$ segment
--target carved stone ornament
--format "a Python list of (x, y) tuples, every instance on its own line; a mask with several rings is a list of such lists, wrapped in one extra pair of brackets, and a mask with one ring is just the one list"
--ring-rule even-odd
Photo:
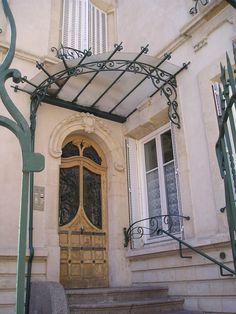
[(100, 138), (99, 142), (104, 144), (107, 148), (108, 154), (111, 154), (111, 159), (113, 162), (114, 169), (120, 172), (125, 170), (124, 163), (123, 153), (121, 149), (117, 150), (117, 145), (111, 135), (111, 131), (109, 127), (99, 118), (89, 113), (76, 113), (68, 117), (56, 125), (50, 137), (49, 144), (49, 152), (52, 157), (56, 158), (60, 158), (62, 153), (62, 146), (63, 142), (67, 136), (74, 132), (81, 131), (85, 133), (91, 134), (95, 134)]

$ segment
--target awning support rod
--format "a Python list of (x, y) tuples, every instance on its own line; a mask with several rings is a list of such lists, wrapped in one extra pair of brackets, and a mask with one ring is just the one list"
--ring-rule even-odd
[[(72, 102), (76, 102), (77, 101), (79, 97), (88, 86), (99, 73), (104, 67), (106, 63), (104, 63), (100, 70), (95, 73), (86, 84), (82, 89), (76, 96), (72, 101)], [(117, 51), (121, 51), (123, 49), (122, 42), (118, 45), (115, 45), (115, 49), (114, 50), (108, 58), (107, 61), (108, 61), (114, 56)]]
[[(38, 62), (36, 62), (36, 67), (40, 70), (41, 70), (47, 75), (49, 79), (52, 78), (52, 77), (44, 67), (43, 64), (42, 64)], [(60, 86), (55, 80), (54, 82), (59, 88)]]
[[(117, 105), (112, 108), (109, 112), (111, 114), (125, 99), (139, 86), (150, 76), (146, 76), (137, 84), (119, 101)], [(158, 70), (158, 67), (165, 62), (165, 61), (170, 59), (171, 57), (171, 53), (167, 54), (166, 53), (164, 57), (158, 64), (158, 65), (151, 70), (150, 75), (156, 70)]]
[(125, 70), (123, 70), (123, 72), (119, 75), (118, 76), (107, 88), (95, 101), (90, 107), (94, 107), (98, 102), (110, 89), (127, 71), (132, 65), (133, 63), (137, 61), (139, 57), (143, 54), (146, 54), (148, 51), (148, 46), (150, 45), (146, 45), (146, 46), (141, 48), (141, 52), (132, 60), (134, 61), (129, 62), (129, 63)]
[[(65, 56), (63, 54), (59, 55), (59, 51), (55, 48), (50, 49), (53, 51), (53, 50), (57, 50), (57, 54), (58, 58), (62, 59), (66, 70), (67, 68), (68, 70), (68, 67), (66, 63)], [(78, 64), (78, 65), (82, 64), (82, 62), (87, 58), (85, 57), (91, 56), (91, 48), (89, 49), (85, 51), (84, 50), (84, 55)], [(68, 81), (70, 78), (70, 76), (68, 76), (61, 85), (58, 90), (54, 96), (57, 97), (57, 96), (62, 89)], [(63, 50), (64, 49), (63, 45), (61, 45), (61, 49)]]

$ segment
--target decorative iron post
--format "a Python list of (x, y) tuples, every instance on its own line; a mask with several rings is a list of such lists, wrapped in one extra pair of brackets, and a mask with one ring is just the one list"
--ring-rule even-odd
[[(217, 84), (213, 86), (217, 116), (219, 128), (219, 137), (216, 146), (216, 152), (221, 175), (224, 181), (225, 195), (227, 219), (228, 219), (229, 231), (231, 242), (234, 266), (236, 271), (236, 165), (235, 167), (236, 159), (236, 83), (236, 78), (235, 71), (232, 66), (228, 54), (226, 54), (227, 64), (227, 69), (221, 65), (221, 86)], [(235, 64), (236, 62), (236, 48), (234, 45), (233, 50)]]
[(11, 37), (9, 49), (3, 61), (0, 65), (0, 96), (2, 101), (12, 118), (12, 119), (0, 115), (0, 125), (10, 130), (18, 139), (20, 144), (22, 155), (22, 178), (21, 197), (19, 219), (18, 244), (17, 266), (16, 281), (16, 314), (24, 314), (24, 302), (25, 280), (25, 266), (26, 244), (28, 210), (29, 196), (28, 192), (29, 188), (29, 179), (30, 173), (44, 170), (44, 159), (43, 155), (35, 153), (33, 151), (31, 140), (31, 133), (30, 128), (25, 118), (17, 108), (9, 96), (5, 87), (5, 83), (8, 79), (12, 79), (15, 83), (19, 83), (22, 79), (21, 74), (18, 70), (9, 68), (13, 59), (15, 53), (16, 37), (16, 29), (14, 19), (8, 4), (7, 0), (2, 0), (4, 11), (10, 25), (11, 33)]

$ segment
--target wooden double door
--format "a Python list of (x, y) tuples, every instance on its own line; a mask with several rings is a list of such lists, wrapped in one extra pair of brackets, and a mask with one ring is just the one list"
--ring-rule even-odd
[(60, 174), (59, 216), (60, 267), (60, 282), (67, 288), (85, 288), (108, 287), (107, 239), (106, 178), (106, 169), (105, 156), (98, 146), (92, 141), (82, 137), (77, 136), (73, 136), (65, 141), (62, 151)]

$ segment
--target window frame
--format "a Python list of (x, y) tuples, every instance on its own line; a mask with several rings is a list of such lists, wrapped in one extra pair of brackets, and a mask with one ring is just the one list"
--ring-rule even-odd
[[(169, 123), (165, 125), (149, 134), (143, 138), (138, 142), (138, 151), (137, 151), (139, 162), (140, 160), (139, 167), (140, 171), (139, 175), (140, 179), (140, 201), (142, 210), (141, 214), (143, 218), (149, 218), (148, 198), (147, 191), (147, 181), (146, 174), (151, 172), (145, 170), (145, 154), (144, 145), (153, 139), (155, 139), (156, 147), (157, 163), (157, 167), (151, 170), (152, 171), (158, 168), (158, 174), (160, 191), (161, 211), (161, 215), (168, 214), (168, 205), (167, 198), (165, 176), (163, 167), (173, 162), (174, 164), (175, 174), (176, 190), (178, 206), (178, 212), (180, 216), (182, 211), (181, 207), (179, 186), (178, 177), (178, 169), (176, 159), (176, 155), (174, 139), (174, 133)], [(173, 159), (165, 163), (163, 161), (163, 152), (161, 140), (161, 135), (168, 131), (172, 132), (171, 133), (172, 146), (173, 154)], [(156, 236), (144, 235), (144, 244), (149, 244), (154, 243), (158, 241), (166, 241), (171, 239), (164, 235), (160, 235)], [(180, 218), (180, 228), (179, 232), (174, 232), (174, 234), (178, 236), (181, 235), (182, 227), (182, 222)], [(148, 221), (146, 221), (145, 227), (149, 228), (148, 227)], [(167, 229), (167, 226), (163, 225), (163, 229)]]

